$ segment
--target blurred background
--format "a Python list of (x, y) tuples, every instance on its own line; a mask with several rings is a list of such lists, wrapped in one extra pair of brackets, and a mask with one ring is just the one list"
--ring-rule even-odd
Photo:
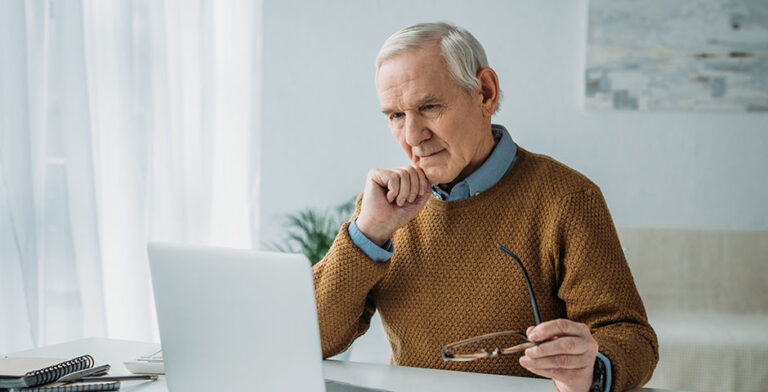
[[(602, 189), (661, 344), (662, 357), (653, 386), (702, 390), (749, 390), (768, 383), (768, 341), (763, 332), (768, 328), (768, 157), (768, 5), (763, 1), (696, 0), (679, 2), (689, 7), (679, 18), (697, 20), (697, 12), (712, 11), (713, 18), (700, 25), (722, 26), (723, 34), (692, 24), (684, 34), (689, 39), (706, 33), (751, 45), (748, 82), (753, 106), (729, 107), (690, 106), (654, 108), (644, 104), (640, 87), (640, 105), (617, 105), (602, 107), (585, 94), (594, 49), (608, 46), (598, 24), (654, 7), (626, 1), (605, 18), (606, 1), (386, 1), (210, 0), (188, 1), (7, 0), (0, 4), (0, 354), (91, 336), (157, 341), (158, 337), (145, 248), (149, 239), (249, 248), (276, 248), (291, 230), (286, 216), (310, 209), (325, 220), (317, 224), (334, 235), (349, 209), (334, 210), (361, 192), (369, 168), (407, 165), (407, 159), (390, 134), (374, 88), (375, 57), (382, 42), (395, 31), (415, 22), (445, 20), (469, 29), (485, 47), (490, 65), (498, 73), (504, 97), (494, 122), (505, 125), (521, 148), (551, 156), (585, 174)], [(622, 40), (679, 55), (686, 49), (663, 37), (674, 36), (673, 21), (636, 26)], [(388, 362), (388, 345), (378, 322), (346, 355), (351, 360)], [(727, 375), (700, 387), (693, 381), (712, 374), (714, 366)], [(613, 73), (614, 90), (622, 78)]]

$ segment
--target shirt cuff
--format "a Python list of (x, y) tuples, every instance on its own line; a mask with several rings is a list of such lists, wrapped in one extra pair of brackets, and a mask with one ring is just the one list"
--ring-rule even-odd
[(606, 380), (604, 392), (610, 392), (612, 385), (612, 368), (610, 360), (606, 356), (599, 352), (598, 351), (597, 356), (603, 363), (606, 371)]
[(348, 232), (352, 241), (363, 253), (374, 261), (382, 263), (387, 261), (394, 255), (394, 247), (390, 238), (383, 246), (380, 247), (367, 238), (359, 229), (356, 224), (357, 217), (354, 219), (348, 227)]

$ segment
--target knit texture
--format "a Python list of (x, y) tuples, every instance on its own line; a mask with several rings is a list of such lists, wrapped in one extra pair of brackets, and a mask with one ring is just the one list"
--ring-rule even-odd
[[(658, 344), (633, 280), (607, 207), (599, 188), (579, 173), (548, 157), (518, 148), (518, 158), (513, 168), (493, 187), (480, 195), (457, 201), (446, 202), (431, 198), (417, 217), (394, 233), (395, 255), (386, 263), (374, 263), (352, 243), (345, 223), (328, 253), (313, 269), (323, 356), (330, 357), (346, 350), (354, 340), (367, 330), (373, 313), (378, 309), (392, 350), (390, 362), (395, 365), (531, 377), (538, 377), (518, 365), (519, 354), (466, 362), (444, 362), (441, 358), (442, 347), (448, 343), (487, 333), (510, 330), (524, 331), (535, 323), (532, 309), (522, 272), (515, 262), (495, 247), (498, 243), (513, 251), (524, 264), (531, 280), (543, 321), (566, 318), (589, 326), (601, 352), (611, 360), (614, 375), (612, 391), (623, 391), (649, 381), (658, 359)], [(508, 337), (466, 349), (504, 347), (516, 343)]]

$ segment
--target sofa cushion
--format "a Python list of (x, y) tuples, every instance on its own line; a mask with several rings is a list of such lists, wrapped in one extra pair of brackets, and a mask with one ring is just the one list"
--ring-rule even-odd
[(705, 392), (736, 391), (750, 392), (765, 391), (768, 382), (768, 316), (760, 315), (740, 315), (717, 313), (651, 313), (648, 319), (658, 335), (660, 360), (652, 378), (646, 386), (650, 387)]
[(648, 312), (709, 312), (768, 315), (768, 283), (768, 231), (663, 229), (643, 228), (619, 228), (618, 232), (637, 286)]

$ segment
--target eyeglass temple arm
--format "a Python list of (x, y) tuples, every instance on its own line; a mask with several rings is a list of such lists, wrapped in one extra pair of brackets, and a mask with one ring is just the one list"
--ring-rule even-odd
[(507, 254), (513, 258), (515, 262), (519, 265), (522, 270), (530, 296), (534, 314), (536, 325), (541, 324), (541, 319), (535, 296), (529, 276), (525, 268), (522, 263), (516, 255), (512, 252), (500, 244), (497, 244), (497, 247), (503, 252)]
[(488, 339), (500, 336), (504, 336), (515, 335), (527, 340), (527, 338), (524, 333), (519, 332), (515, 331), (504, 331), (502, 332), (490, 333), (456, 342), (447, 345), (442, 348), (446, 351), (479, 341)]

